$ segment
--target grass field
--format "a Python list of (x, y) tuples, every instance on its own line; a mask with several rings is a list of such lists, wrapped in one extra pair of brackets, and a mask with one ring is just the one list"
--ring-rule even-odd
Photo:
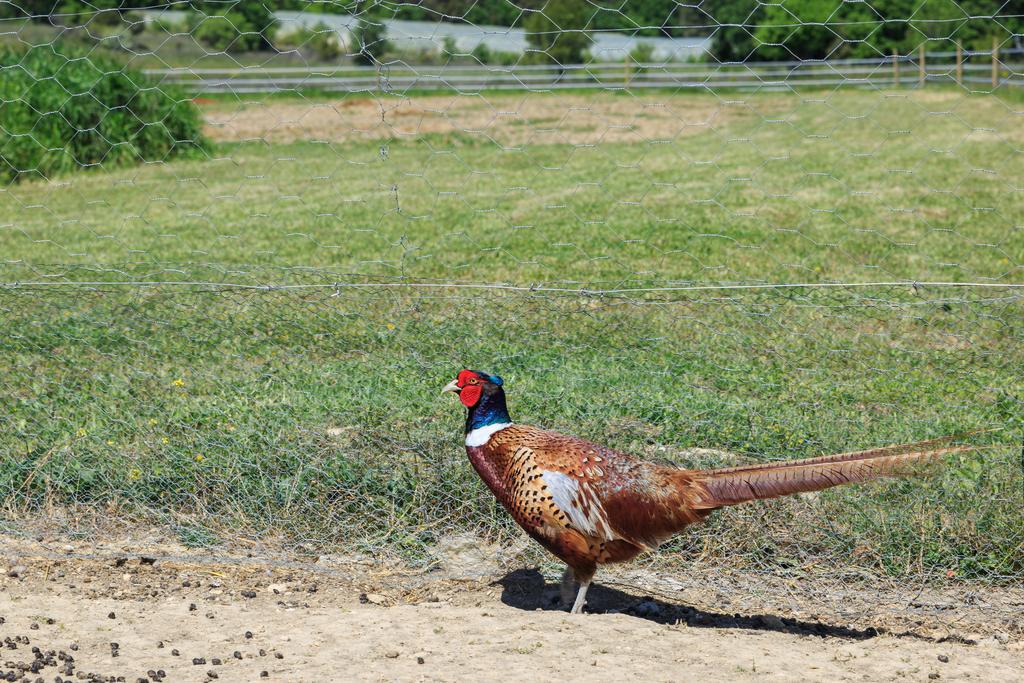
[(598, 289), (725, 283), (922, 281), (1020, 283), (1024, 261), (1023, 128), (1019, 102), (938, 90), (713, 95), (621, 94), (216, 101), (203, 107), (217, 152), (209, 160), (76, 175), (7, 187), (0, 196), (0, 280), (7, 282), (180, 282), (315, 285), (296, 289), (253, 290), (210, 285), (10, 286), (0, 289), (0, 487), (9, 527), (44, 512), (85, 534), (99, 515), (170, 523), (191, 545), (266, 535), (315, 548), (342, 546), (422, 560), (439, 537), (464, 529), (502, 538), (514, 531), (466, 464), (460, 443), (462, 410), (436, 393), (463, 366), (504, 375), (514, 416), (654, 457), (699, 467), (735, 461), (723, 453), (688, 454), (683, 447), (717, 447), (750, 459), (793, 458), (983, 428), (1003, 428), (974, 440), (1003, 446), (954, 459), (936, 478), (878, 484), (728, 511), (673, 544), (668, 562), (712, 561), (750, 568), (867, 568), (895, 575), (1018, 578), (1024, 574), (1020, 450), (1024, 312), (1019, 290), (888, 286), (866, 288), (628, 292), (597, 296), (494, 289), (384, 287), (380, 284), (494, 283)]

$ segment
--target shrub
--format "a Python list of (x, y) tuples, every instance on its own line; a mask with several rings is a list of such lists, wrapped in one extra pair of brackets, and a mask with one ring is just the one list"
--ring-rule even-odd
[(522, 54), (517, 52), (496, 50), (491, 52), (491, 62), (489, 63), (505, 66), (513, 66), (518, 64), (522, 59)]
[(629, 58), (634, 65), (644, 64), (652, 62), (654, 58), (654, 45), (648, 42), (641, 41), (636, 44), (629, 53)]
[(442, 56), (449, 60), (453, 57), (459, 55), (456, 41), (454, 37), (450, 36), (444, 36), (442, 43)]
[(318, 22), (312, 29), (302, 31), (302, 45), (310, 49), (317, 59), (325, 61), (333, 61), (342, 55), (341, 42), (338, 37), (338, 32), (322, 22)]
[(427, 66), (440, 65), (448, 62), (437, 49), (426, 48), (404, 47), (394, 45), (390, 45), (387, 54), (387, 60), (392, 61), (399, 62), (410, 65)]
[(19, 180), (28, 177), (48, 178), (58, 173), (103, 165), (114, 166), (167, 160), (176, 157), (201, 155), (208, 145), (201, 133), (201, 121), (194, 104), (177, 90), (158, 83), (110, 58), (56, 45), (25, 49), (0, 49), (0, 179)]
[(480, 42), (472, 50), (471, 55), (481, 64), (491, 64), (493, 57), (492, 52), (488, 46), (484, 42)]
[(257, 49), (259, 44), (259, 35), (246, 30), (244, 17), (234, 12), (228, 12), (224, 14), (206, 15), (198, 15), (193, 22), (195, 26), (192, 32), (195, 39), (213, 49), (222, 52), (233, 52), (252, 51)]
[(200, 11), (190, 13), (188, 22), (194, 38), (218, 50), (235, 52), (273, 49), (273, 40), (277, 30), (277, 22), (275, 16), (260, 2), (231, 2), (226, 5), (222, 2), (194, 3)]
[(560, 0), (545, 5), (543, 9), (531, 13), (524, 23), (527, 42), (534, 51), (532, 61), (562, 66), (581, 63), (584, 59), (592, 41), (588, 31), (595, 8), (584, 0)]
[(356, 53), (353, 57), (357, 63), (372, 65), (380, 62), (380, 58), (391, 48), (386, 38), (386, 26), (378, 19), (368, 18), (361, 15), (353, 31), (353, 40)]
[(646, 73), (647, 69), (643, 65), (653, 61), (654, 47), (650, 42), (638, 42), (629, 53), (627, 66), (634, 74), (638, 75)]
[(153, 19), (150, 25), (155, 33), (164, 33), (170, 35), (182, 34), (187, 33), (193, 28), (190, 24), (190, 19), (192, 15), (187, 15), (184, 20), (178, 21), (158, 16)]
[(492, 49), (481, 41), (472, 51), (471, 55), (481, 64), (508, 66), (517, 65), (522, 58), (522, 53), (508, 51), (496, 50)]
[(301, 26), (295, 29), (278, 34), (275, 49), (279, 52), (294, 50), (313, 55), (321, 61), (335, 61), (343, 54), (343, 50), (338, 33), (323, 22), (319, 22), (311, 27)]
[(137, 36), (142, 34), (146, 28), (146, 23), (145, 18), (141, 13), (135, 12), (122, 13), (122, 20), (127, 27), (130, 33)]

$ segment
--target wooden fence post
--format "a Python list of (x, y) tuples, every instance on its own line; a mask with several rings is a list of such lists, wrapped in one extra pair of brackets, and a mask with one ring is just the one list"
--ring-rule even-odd
[(962, 86), (963, 70), (963, 58), (962, 45), (960, 41), (957, 41), (956, 46), (956, 82), (958, 86)]
[(919, 87), (922, 88), (925, 86), (926, 78), (926, 60), (924, 43), (919, 46), (918, 72), (919, 70)]
[(997, 88), (999, 79), (998, 66), (998, 38), (993, 36), (991, 62), (991, 86), (993, 91)]
[(894, 48), (892, 52), (893, 62), (893, 78), (895, 87), (899, 87), (900, 83), (899, 55), (898, 50)]

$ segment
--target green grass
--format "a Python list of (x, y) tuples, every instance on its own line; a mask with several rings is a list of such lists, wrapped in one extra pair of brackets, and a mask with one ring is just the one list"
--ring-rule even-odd
[[(22, 287), (0, 288), (0, 497), (11, 520), (68, 509), (164, 523), (192, 544), (228, 543), (234, 535), (276, 536), (314, 548), (352, 547), (422, 560), (439, 536), (469, 529), (504, 539), (514, 531), (466, 464), (460, 443), (462, 410), (436, 393), (463, 366), (498, 372), (506, 378), (514, 417), (670, 461), (682, 446), (722, 447), (755, 459), (800, 457), (980, 428), (1004, 428), (976, 439), (1005, 446), (954, 458), (936, 478), (881, 483), (726, 511), (672, 544), (668, 562), (715, 561), (755, 569), (868, 567), (897, 576), (955, 572), (961, 578), (1019, 578), (1024, 573), (1021, 495), (1022, 300), (1013, 290), (889, 287), (825, 290), (714, 291), (581, 296), (495, 290), (324, 287), (268, 291), (199, 286)], [(743, 95), (743, 104), (709, 97), (646, 95), (636, 105), (668, 100), (682, 119), (712, 122), (667, 144), (660, 141), (501, 145), (472, 132), (378, 139), (221, 144), (210, 160), (88, 173), (8, 187), (0, 197), (0, 281), (203, 281), (306, 284), (404, 282), (508, 283), (614, 287), (681, 283), (918, 280), (1020, 282), (1024, 250), (1019, 116), (1006, 100), (930, 92)], [(487, 95), (486, 105), (511, 111), (521, 96)], [(492, 139), (514, 136), (521, 125), (488, 130)]]

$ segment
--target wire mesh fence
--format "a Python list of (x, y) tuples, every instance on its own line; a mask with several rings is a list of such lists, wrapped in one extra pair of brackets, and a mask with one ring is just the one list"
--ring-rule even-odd
[(511, 545), (520, 535), (468, 467), (461, 443), (462, 411), (436, 394), (464, 366), (501, 373), (515, 417), (678, 466), (704, 467), (808, 456), (976, 430), (988, 450), (953, 457), (935, 477), (887, 482), (732, 509), (673, 541), (649, 562), (779, 572), (808, 568), (836, 577), (864, 571), (916, 580), (1019, 581), (1024, 573), (1024, 522), (1020, 402), (1024, 368), (1022, 8), (1013, 2), (723, 3), (366, 3), (38, 3), (0, 2), (0, 177), (0, 493), (3, 531), (99, 536), (113, 524), (153, 524), (188, 544), (230, 547), (246, 540), (323, 552), (355, 552), (429, 565), (444, 539), (466, 533)]

